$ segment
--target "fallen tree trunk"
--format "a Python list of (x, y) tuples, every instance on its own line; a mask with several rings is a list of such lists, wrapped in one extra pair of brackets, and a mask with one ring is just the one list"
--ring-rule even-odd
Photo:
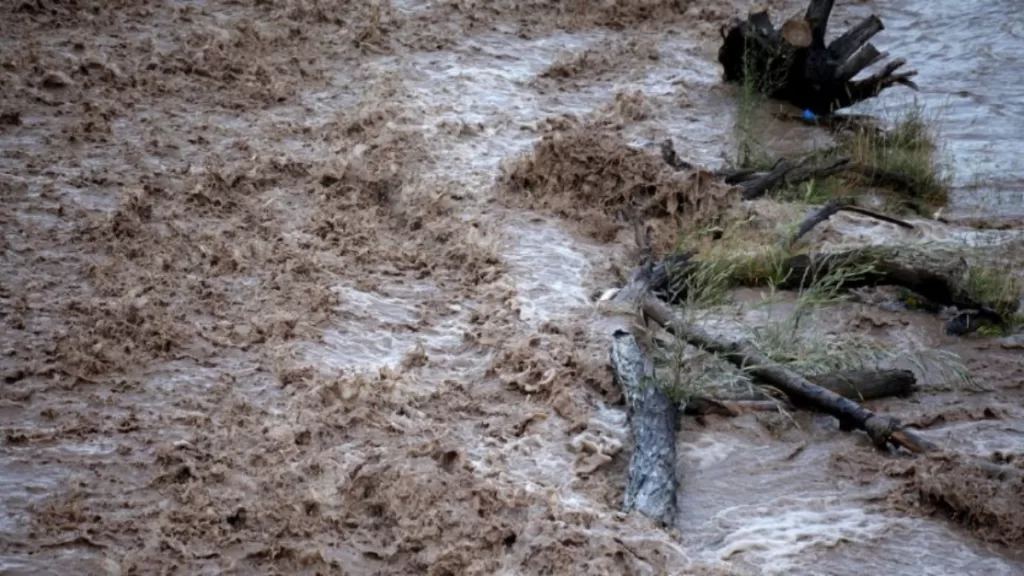
[[(782, 278), (776, 287), (786, 290), (797, 290), (805, 288), (829, 276), (834, 276), (839, 287), (845, 290), (875, 286), (893, 286), (905, 288), (935, 304), (963, 309), (986, 310), (994, 316), (1001, 316), (991, 308), (1006, 305), (1016, 306), (1016, 302), (992, 303), (978, 301), (959, 277), (962, 270), (942, 270), (940, 265), (909, 257), (902, 257), (898, 250), (890, 247), (868, 247), (842, 252), (792, 255), (779, 264)], [(740, 285), (761, 285), (766, 279), (752, 276), (736, 278)]]
[(848, 157), (840, 157), (826, 163), (814, 165), (810, 162), (814, 154), (795, 164), (785, 159), (780, 160), (774, 169), (768, 172), (746, 173), (743, 180), (735, 183), (742, 189), (743, 200), (753, 200), (764, 196), (774, 190), (796, 185), (813, 180), (820, 180), (834, 176), (839, 176), (847, 178), (853, 177), (859, 184), (869, 187), (882, 188), (895, 192), (915, 193), (917, 184), (903, 175), (865, 164), (852, 162)]
[(772, 362), (751, 346), (740, 343), (720, 341), (687, 322), (674, 312), (668, 305), (652, 295), (648, 294), (642, 297), (641, 305), (644, 314), (678, 338), (692, 345), (718, 355), (784, 393), (796, 404), (804, 405), (837, 418), (842, 430), (859, 429), (865, 431), (876, 446), (884, 447), (890, 444), (918, 453), (936, 450), (936, 446), (903, 427), (897, 419), (887, 416), (875, 414), (849, 399), (817, 385), (788, 369)]
[(653, 365), (644, 355), (633, 335), (623, 330), (616, 330), (613, 334), (610, 357), (613, 372), (627, 402), (635, 445), (628, 469), (624, 506), (625, 511), (636, 510), (668, 527), (673, 526), (676, 510), (676, 496), (677, 484), (675, 473), (678, 406), (652, 381)]
[(726, 82), (739, 83), (751, 80), (758, 91), (772, 98), (789, 102), (818, 115), (828, 115), (838, 110), (876, 96), (889, 87), (900, 84), (916, 90), (918, 86), (911, 80), (916, 71), (897, 72), (906, 62), (902, 59), (895, 59), (877, 73), (862, 80), (852, 80), (857, 74), (886, 56), (868, 41), (885, 27), (875, 15), (868, 17), (826, 46), (825, 33), (834, 0), (810, 0), (804, 19), (790, 19), (777, 31), (772, 24), (766, 9), (750, 13), (745, 21), (737, 19), (720, 31), (723, 40), (718, 57)]
[[(971, 311), (968, 320), (982, 318), (995, 325), (1004, 324), (1008, 314), (1016, 310), (1018, 303), (1013, 294), (1008, 295), (1006, 301), (981, 301), (972, 292), (962, 277), (969, 272), (958, 264), (930, 262), (918, 254), (905, 254), (893, 247), (871, 246), (840, 252), (801, 254), (791, 255), (780, 260), (773, 254), (761, 264), (754, 255), (745, 265), (735, 267), (730, 280), (736, 286), (761, 287), (772, 278), (776, 288), (784, 290), (802, 290), (830, 277), (836, 288), (847, 291), (866, 287), (889, 286), (900, 287), (915, 293), (937, 306), (954, 307), (963, 311)], [(684, 295), (685, 278), (699, 263), (690, 253), (670, 257), (660, 262), (648, 265), (639, 284), (636, 277), (615, 300), (633, 300), (643, 290), (667, 296), (672, 302)]]

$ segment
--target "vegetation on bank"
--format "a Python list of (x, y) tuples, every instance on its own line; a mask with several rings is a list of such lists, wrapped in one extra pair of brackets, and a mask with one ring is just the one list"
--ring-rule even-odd
[[(783, 188), (773, 194), (775, 198), (813, 203), (821, 203), (836, 198), (872, 193), (881, 197), (889, 210), (896, 212), (910, 211), (929, 216), (947, 203), (953, 175), (952, 166), (942, 149), (935, 115), (929, 115), (923, 104), (917, 102), (891, 121), (887, 129), (880, 128), (875, 122), (865, 122), (863, 117), (837, 115), (831, 119), (834, 133), (833, 143), (806, 151), (808, 160), (823, 165), (840, 158), (850, 158), (851, 169), (823, 179)], [(768, 132), (768, 112), (773, 106), (764, 95), (782, 79), (765, 77), (748, 63), (737, 98), (736, 121), (734, 126), (735, 166), (740, 169), (769, 170), (781, 159), (771, 148), (765, 137)]]

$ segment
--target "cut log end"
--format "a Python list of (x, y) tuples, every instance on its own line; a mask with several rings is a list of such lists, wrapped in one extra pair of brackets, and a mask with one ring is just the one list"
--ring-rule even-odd
[(810, 46), (812, 42), (812, 33), (811, 28), (807, 21), (802, 19), (792, 19), (783, 24), (781, 31), (782, 38), (791, 46), (801, 48), (806, 48)]

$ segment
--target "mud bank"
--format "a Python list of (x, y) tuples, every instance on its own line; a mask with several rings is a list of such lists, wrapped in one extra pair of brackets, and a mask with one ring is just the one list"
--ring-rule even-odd
[[(7, 3), (0, 74), (0, 246), (2, 480), (0, 565), (7, 574), (138, 574), (179, 572), (508, 574), (809, 573), (826, 564), (836, 573), (978, 570), (1011, 575), (1023, 564), (998, 540), (988, 549), (964, 527), (917, 509), (909, 513), (886, 499), (925, 476), (901, 477), (882, 470), (891, 462), (810, 414), (793, 423), (759, 418), (686, 420), (680, 437), (678, 534), (656, 529), (642, 518), (618, 514), (630, 445), (621, 399), (607, 371), (607, 334), (628, 320), (599, 312), (590, 295), (623, 279), (635, 263), (631, 226), (620, 213), (645, 209), (661, 220), (659, 249), (668, 247), (678, 223), (734, 216), (724, 188), (701, 175), (667, 171), (652, 144), (670, 136), (688, 160), (715, 167), (729, 150), (734, 94), (717, 84), (717, 24), (734, 6), (638, 0), (605, 5), (538, 2), (267, 2), (250, 7), (229, 3)], [(991, 339), (952, 341), (935, 317), (851, 303), (840, 326), (876, 337), (884, 345), (956, 351), (981, 386), (881, 405), (919, 418), (952, 444), (976, 442), (981, 453), (1019, 440), (1022, 375), (1014, 351)], [(838, 218), (819, 232), (823, 244), (901, 238), (855, 218)], [(766, 235), (802, 209), (765, 201), (748, 210)], [(1001, 406), (994, 419), (972, 411), (952, 427), (952, 410), (965, 404)], [(969, 229), (920, 226), (925, 239), (980, 236)], [(981, 511), (988, 504), (981, 489), (953, 507)], [(800, 139), (806, 128), (780, 127), (778, 140)], [(845, 466), (829, 459), (836, 454), (867, 455)], [(920, 494), (947, 494), (939, 484), (920, 484)], [(924, 388), (944, 387), (937, 375)]]

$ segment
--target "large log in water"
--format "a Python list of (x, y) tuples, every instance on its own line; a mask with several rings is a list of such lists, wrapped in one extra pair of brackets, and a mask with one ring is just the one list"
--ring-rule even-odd
[(918, 89), (911, 79), (916, 71), (896, 72), (907, 62), (897, 58), (875, 74), (861, 80), (852, 80), (857, 74), (887, 56), (867, 42), (885, 27), (875, 15), (868, 17), (826, 46), (825, 33), (834, 0), (811, 0), (803, 19), (789, 20), (778, 30), (774, 27), (766, 10), (753, 11), (745, 21), (737, 19), (721, 31), (723, 41), (718, 58), (724, 69), (725, 81), (736, 83), (753, 80), (759, 91), (773, 98), (787, 101), (822, 116), (876, 96), (889, 87), (899, 84)]
[(629, 465), (624, 503), (625, 511), (636, 510), (668, 527), (673, 526), (676, 510), (676, 495), (677, 483), (675, 475), (676, 450), (677, 406), (653, 381), (653, 364), (644, 355), (633, 335), (623, 330), (616, 330), (613, 335), (610, 357), (614, 376), (627, 401), (635, 445)]
[(731, 363), (749, 372), (756, 378), (769, 384), (785, 394), (796, 404), (803, 405), (838, 418), (841, 430), (859, 429), (865, 431), (876, 446), (883, 447), (891, 444), (919, 454), (937, 449), (933, 444), (901, 426), (897, 419), (887, 416), (874, 414), (857, 403), (836, 393), (816, 385), (798, 374), (769, 360), (753, 347), (740, 342), (726, 342), (714, 338), (699, 328), (687, 322), (665, 303), (649, 293), (642, 297), (641, 304), (644, 314), (678, 338), (692, 345), (720, 356)]

